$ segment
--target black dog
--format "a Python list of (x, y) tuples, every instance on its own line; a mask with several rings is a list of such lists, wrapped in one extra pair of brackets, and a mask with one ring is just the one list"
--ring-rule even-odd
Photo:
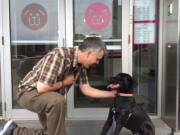
[(132, 78), (130, 75), (123, 73), (121, 73), (114, 77), (113, 78), (112, 76), (108, 82), (109, 85), (108, 86), (109, 88), (117, 90), (118, 93), (117, 96), (114, 100), (114, 105), (111, 107), (110, 108), (108, 117), (104, 126), (101, 132), (101, 135), (106, 135), (113, 122), (113, 118), (114, 119), (116, 123), (116, 127), (114, 132), (113, 135), (118, 135), (122, 128), (122, 127), (126, 127), (127, 129), (131, 130), (133, 134), (144, 135), (155, 135), (155, 129), (151, 120), (147, 114), (142, 108), (141, 106), (137, 105), (137, 104), (134, 97), (133, 96), (133, 89), (137, 84)]

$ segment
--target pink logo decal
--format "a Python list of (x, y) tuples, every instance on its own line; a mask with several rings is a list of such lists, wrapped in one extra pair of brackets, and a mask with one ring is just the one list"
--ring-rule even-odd
[(88, 26), (92, 28), (93, 29), (98, 30), (102, 29), (108, 25), (110, 21), (111, 15), (109, 8), (105, 5), (101, 3), (97, 3), (99, 2), (95, 3), (94, 3), (87, 8), (85, 14), (85, 20)]
[(32, 3), (34, 4), (30, 4), (25, 7), (22, 12), (21, 17), (22, 20), (25, 26), (33, 30), (37, 30), (42, 28), (47, 22), (47, 13), (44, 7), (39, 4)]

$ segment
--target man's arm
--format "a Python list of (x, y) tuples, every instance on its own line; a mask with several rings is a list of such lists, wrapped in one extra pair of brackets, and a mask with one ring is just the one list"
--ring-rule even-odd
[(80, 84), (79, 86), (83, 94), (90, 97), (99, 98), (111, 98), (116, 97), (116, 93), (118, 92), (114, 91), (110, 91), (100, 90), (92, 87), (88, 84)]
[(40, 93), (51, 91), (52, 91), (56, 90), (60, 88), (64, 85), (64, 86), (69, 85), (71, 85), (74, 81), (74, 75), (70, 74), (72, 75), (69, 75), (66, 77), (65, 78), (63, 81), (59, 81), (57, 82), (52, 86), (50, 86), (41, 82), (37, 82), (37, 91)]
[(63, 86), (63, 82), (61, 81), (60, 81), (56, 83), (52, 86), (50, 86), (41, 82), (37, 82), (37, 91), (40, 93), (51, 91), (57, 90), (58, 89), (62, 87)]

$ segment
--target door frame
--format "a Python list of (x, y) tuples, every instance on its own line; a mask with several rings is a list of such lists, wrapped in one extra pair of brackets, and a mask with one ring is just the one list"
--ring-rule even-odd
[[(133, 0), (122, 0), (122, 34), (123, 32), (122, 39), (122, 72), (132, 74), (132, 40), (133, 14)], [(75, 108), (74, 105), (74, 87), (71, 87), (71, 90), (68, 92), (67, 97), (67, 119), (89, 119), (100, 120), (105, 119), (108, 114), (108, 108)], [(68, 1), (70, 6), (71, 6), (71, 9), (73, 9), (73, 3), (69, 1), (72, 1), (70, 0), (66, 0)], [(66, 34), (69, 35), (70, 33), (70, 37), (72, 37), (71, 33), (73, 33), (73, 31), (68, 31), (71, 32)], [(72, 22), (70, 26), (73, 26), (73, 19)], [(71, 16), (73, 16), (72, 11), (70, 15)], [(73, 44), (73, 42), (71, 39), (71, 44)], [(69, 37), (68, 35), (67, 37)]]
[(4, 105), (4, 99), (5, 101), (3, 87), (4, 87), (3, 82), (3, 72), (2, 68), (3, 69), (2, 65), (3, 61), (3, 41), (4, 43), (3, 39), (4, 41), (3, 32), (3, 18), (2, 20), (3, 16), (2, 18), (3, 14), (2, 15), (3, 11), (3, 4), (2, 6), (3, 2), (1, 0), (0, 3), (0, 97), (1, 95), (0, 99), (1, 99), (0, 101), (2, 105), (0, 109), (1, 109), (2, 113), (2, 116), (1, 114), (0, 118), (3, 118), (5, 112)]
[(9, 25), (10, 27), (9, 16), (9, 1), (3, 0), (2, 1), (2, 20), (3, 30), (4, 42), (4, 46), (2, 46), (2, 56), (1, 56), (3, 61), (2, 66), (2, 78), (3, 82), (2, 87), (2, 92), (4, 93), (3, 98), (4, 96), (3, 104), (3, 108), (4, 112), (3, 117), (4, 119), (9, 118), (11, 118), (12, 108), (12, 94), (11, 89), (12, 89), (11, 85), (12, 83), (11, 79), (11, 75), (9, 71), (11, 71), (11, 67), (10, 44), (10, 30)]

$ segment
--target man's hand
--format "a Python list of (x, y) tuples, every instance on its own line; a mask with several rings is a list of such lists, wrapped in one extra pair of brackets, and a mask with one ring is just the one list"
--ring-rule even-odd
[(69, 74), (71, 75), (67, 75), (63, 81), (64, 85), (70, 85), (74, 83), (75, 79), (73, 74)]

